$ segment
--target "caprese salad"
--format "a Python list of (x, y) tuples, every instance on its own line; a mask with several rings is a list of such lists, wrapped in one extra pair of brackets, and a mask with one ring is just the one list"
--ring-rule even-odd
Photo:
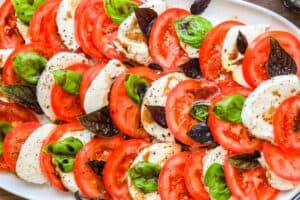
[(174, 7), (171, 0), (3, 0), (0, 9), (0, 66), (1, 70), (0, 103), (0, 171), (13, 173), (22, 180), (32, 184), (50, 184), (59, 191), (75, 193), (75, 199), (154, 200), (210, 200), (236, 199), (263, 200), (275, 199), (280, 192), (291, 190), (300, 185), (300, 41), (297, 35), (281, 30), (272, 30), (272, 24), (262, 24), (248, 25), (233, 19), (215, 25), (201, 15), (209, 4), (209, 0), (193, 0), (189, 10)]

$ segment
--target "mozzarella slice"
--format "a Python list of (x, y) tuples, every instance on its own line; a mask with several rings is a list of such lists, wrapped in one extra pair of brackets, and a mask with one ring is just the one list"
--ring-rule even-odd
[[(79, 191), (79, 187), (77, 186), (73, 172), (67, 173), (62, 172), (59, 168), (57, 168), (57, 172), (59, 173), (63, 184), (69, 191), (74, 192)], [(91, 140), (94, 135), (94, 134), (86, 130), (82, 130), (84, 131), (77, 131), (69, 132), (65, 133), (63, 137), (58, 141), (60, 141), (64, 139), (69, 137), (73, 137), (78, 139), (84, 144), (85, 144)]]
[(170, 133), (169, 129), (164, 128), (157, 124), (153, 119), (149, 111), (146, 107), (146, 105), (155, 106), (161, 106), (165, 107), (166, 105), (167, 98), (170, 91), (180, 82), (187, 79), (187, 78), (184, 74), (176, 72), (177, 73), (172, 73), (162, 77), (159, 79), (153, 82), (151, 86), (147, 91), (145, 94), (141, 108), (141, 121), (144, 128), (148, 133), (156, 138), (161, 141), (166, 142), (173, 142), (175, 141), (174, 136)]
[(272, 126), (273, 116), (275, 110), (279, 105), (282, 102), (287, 98), (295, 95), (299, 94), (300, 90), (300, 83), (299, 78), (295, 75), (285, 75), (283, 76), (279, 76), (264, 82), (253, 91), (248, 97), (245, 102), (241, 115), (243, 124), (247, 127), (252, 135), (258, 138), (266, 140), (273, 142), (274, 141), (273, 124)]
[(31, 183), (38, 184), (43, 184), (47, 182), (47, 180), (44, 176), (41, 169), (40, 164), (40, 154), (43, 142), (51, 133), (55, 128), (57, 126), (53, 124), (45, 124), (34, 131), (27, 139), (21, 148), (20, 153), (17, 160), (16, 168), (16, 172), (19, 177), (24, 180)]
[(14, 50), (15, 49), (0, 49), (0, 68), (3, 68), (6, 62), (10, 55)]
[(126, 70), (126, 67), (118, 60), (113, 59), (101, 70), (97, 76), (92, 82), (85, 95), (84, 102), (84, 109), (86, 113), (90, 113), (100, 109), (108, 105), (109, 104), (108, 99), (109, 92), (115, 78), (120, 75), (120, 74)]
[(75, 38), (75, 30), (74, 26), (75, 16), (75, 12), (80, 2), (80, 0), (62, 0), (60, 4), (57, 12), (56, 21), (58, 29), (58, 32), (62, 39), (64, 43), (68, 48), (69, 49), (73, 51), (77, 50), (79, 48), (79, 44), (77, 42)]
[(225, 158), (227, 154), (227, 151), (221, 146), (219, 146), (215, 148), (206, 152), (205, 156), (203, 158), (203, 174), (202, 172), (203, 179), (204, 181), (204, 177), (207, 171), (212, 164), (216, 163), (220, 164), (224, 166)]
[(240, 53), (239, 52), (237, 48), (237, 40), (239, 32), (241, 32), (246, 38), (249, 45), (257, 36), (267, 31), (268, 27), (267, 25), (257, 25), (253, 26), (249, 25), (247, 26), (236, 26), (230, 29), (226, 35), (222, 51), (222, 64), (224, 68), (228, 71), (233, 73), (233, 77), (236, 82), (244, 86), (248, 87), (248, 85), (244, 80), (243, 75), (240, 70), (236, 70), (236, 68), (241, 68), (242, 66), (242, 61), (244, 57), (244, 55)]
[(29, 26), (23, 23), (20, 19), (16, 17), (17, 18), (16, 22), (16, 26), (19, 31), (19, 32), (23, 38), (26, 44), (29, 44), (31, 41), (29, 35)]
[[(117, 50), (125, 55), (128, 59), (132, 60), (141, 64), (147, 65), (152, 62), (148, 48), (147, 39), (142, 32), (138, 24), (137, 19), (134, 12), (120, 25), (118, 32), (117, 39), (118, 40), (114, 43)], [(161, 0), (151, 0), (141, 6), (141, 7), (146, 8), (150, 8), (154, 10), (159, 14), (165, 11), (167, 7), (165, 2)]]
[[(181, 151), (181, 147), (179, 144), (173, 143), (156, 143), (142, 150), (140, 154), (136, 157), (131, 166), (132, 167), (136, 164), (143, 161), (148, 161), (148, 162), (160, 165), (162, 167), (169, 158), (178, 153)], [(145, 200), (160, 200), (160, 196), (159, 196), (158, 192), (153, 192), (145, 194), (136, 188), (131, 180), (132, 179), (128, 176), (127, 178), (129, 191), (132, 198), (132, 199)]]
[(72, 65), (79, 63), (88, 63), (88, 61), (84, 56), (74, 53), (69, 53), (63, 52), (65, 53), (61, 53), (57, 54), (50, 59), (47, 64), (45, 69), (41, 75), (37, 85), (37, 98), (40, 105), (45, 115), (49, 117), (51, 121), (55, 121), (57, 118), (55, 114), (51, 105), (51, 93), (54, 83), (55, 85), (55, 80), (52, 73), (56, 70), (59, 69), (64, 69)]
[(184, 43), (185, 42), (180, 41), (180, 45), (185, 52), (187, 53), (188, 57), (193, 58), (198, 58), (199, 56), (199, 49), (197, 48), (195, 48), (189, 45)]

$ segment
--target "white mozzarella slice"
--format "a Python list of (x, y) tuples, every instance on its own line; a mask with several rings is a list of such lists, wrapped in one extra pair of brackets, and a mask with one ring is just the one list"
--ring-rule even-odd
[(224, 68), (228, 71), (233, 73), (234, 80), (238, 83), (244, 86), (248, 86), (248, 85), (244, 80), (243, 75), (240, 70), (236, 70), (236, 68), (241, 68), (242, 66), (242, 61), (244, 57), (244, 55), (240, 53), (239, 52), (237, 46), (237, 40), (239, 32), (241, 32), (246, 38), (249, 45), (256, 37), (265, 32), (269, 29), (267, 25), (259, 25), (251, 26), (253, 25), (248, 25), (246, 26), (236, 26), (230, 29), (226, 35), (222, 51), (222, 64)]
[(79, 44), (77, 42), (75, 38), (75, 30), (74, 26), (75, 16), (75, 12), (80, 2), (80, 0), (62, 0), (60, 4), (57, 12), (56, 21), (58, 29), (58, 32), (67, 48), (73, 51), (77, 50), (79, 48)]
[[(132, 167), (136, 164), (143, 161), (148, 161), (148, 162), (160, 165), (162, 167), (169, 158), (178, 153), (181, 151), (181, 147), (179, 144), (173, 143), (156, 143), (142, 150), (140, 154), (136, 157), (131, 166)], [(127, 178), (130, 195), (131, 195), (132, 199), (145, 200), (160, 200), (160, 196), (159, 196), (158, 192), (153, 192), (145, 194), (137, 189), (131, 180), (132, 179), (128, 176)]]
[(29, 44), (31, 41), (29, 35), (29, 26), (25, 24), (18, 18), (17, 18), (16, 22), (16, 26), (19, 32), (23, 38), (26, 44)]
[[(136, 19), (135, 13), (132, 13), (120, 26), (118, 31), (117, 40), (114, 44), (115, 44), (117, 50), (125, 55), (128, 59), (132, 60), (141, 64), (147, 65), (152, 62), (148, 48), (147, 39), (142, 32), (137, 22), (137, 17)], [(141, 7), (146, 8), (151, 8), (159, 14), (166, 10), (166, 3), (161, 0), (151, 0), (141, 6)]]
[(106, 106), (109, 104), (108, 99), (109, 92), (115, 78), (125, 71), (126, 67), (118, 60), (113, 59), (101, 70), (97, 76), (92, 82), (85, 95), (84, 102), (84, 109), (86, 113), (90, 113)]
[(0, 49), (0, 68), (3, 68), (6, 62), (10, 55), (14, 50), (15, 49)]
[(217, 163), (223, 165), (224, 165), (226, 154), (227, 156), (227, 151), (221, 146), (219, 146), (214, 149), (207, 151), (204, 157), (203, 158), (203, 171), (202, 176), (204, 181), (204, 177), (207, 171), (212, 164)]
[(146, 107), (146, 105), (155, 106), (161, 106), (165, 107), (166, 105), (167, 98), (170, 91), (180, 82), (187, 79), (185, 75), (181, 73), (175, 72), (162, 77), (159, 79), (153, 82), (151, 86), (147, 91), (145, 94), (142, 105), (141, 110), (141, 121), (144, 128), (148, 133), (156, 138), (161, 141), (166, 142), (173, 142), (175, 141), (174, 136), (170, 133), (169, 129), (164, 128), (157, 124), (153, 119), (149, 111)]
[(195, 48), (189, 45), (184, 43), (185, 42), (180, 41), (180, 45), (185, 52), (187, 53), (188, 57), (193, 58), (198, 58), (199, 56), (199, 48)]
[(53, 124), (45, 124), (34, 131), (27, 139), (21, 148), (20, 153), (17, 160), (16, 169), (17, 176), (24, 180), (31, 183), (38, 184), (43, 184), (47, 182), (46, 178), (43, 174), (40, 165), (40, 154), (43, 142), (51, 133), (55, 128), (57, 126)]
[(54, 83), (55, 85), (55, 80), (52, 73), (56, 70), (59, 69), (64, 69), (72, 65), (79, 63), (88, 63), (88, 61), (84, 56), (74, 53), (69, 53), (63, 52), (65, 53), (59, 53), (54, 56), (48, 61), (45, 69), (41, 75), (37, 85), (37, 98), (40, 105), (45, 115), (51, 119), (49, 120), (55, 121), (57, 118), (55, 114), (51, 105), (51, 93)]
[(245, 102), (241, 115), (243, 123), (249, 130), (252, 135), (258, 138), (266, 140), (273, 142), (274, 138), (273, 127), (273, 116), (276, 109), (282, 101), (291, 96), (297, 95), (300, 91), (300, 83), (299, 78), (295, 75), (284, 75), (282, 76), (278, 76), (264, 82), (255, 89), (248, 97)]

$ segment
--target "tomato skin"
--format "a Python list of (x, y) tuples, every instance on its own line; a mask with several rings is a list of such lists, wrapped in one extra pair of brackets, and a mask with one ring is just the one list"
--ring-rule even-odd
[(266, 176), (266, 172), (264, 168), (260, 166), (254, 168), (241, 170), (231, 165), (227, 158), (225, 160), (224, 169), (226, 182), (229, 188), (232, 193), (232, 195), (239, 199), (252, 200), (275, 200), (279, 191), (275, 189), (271, 186), (269, 184)]
[(253, 138), (248, 131), (242, 124), (238, 124), (229, 122), (219, 119), (213, 112), (214, 105), (225, 97), (230, 96), (235, 94), (239, 94), (245, 96), (245, 97), (249, 95), (251, 91), (250, 89), (241, 87), (234, 87), (231, 89), (224, 90), (217, 98), (213, 99), (211, 108), (209, 112), (208, 123), (212, 134), (217, 143), (221, 144), (225, 149), (230, 150), (237, 153), (244, 153), (248, 152), (250, 153), (261, 148), (261, 142), (259, 139)]
[(203, 163), (203, 157), (204, 157), (207, 150), (208, 149), (200, 149), (200, 150), (193, 152), (190, 156), (186, 163), (184, 170), (184, 179), (187, 189), (191, 196), (195, 199), (208, 200), (210, 199), (209, 194), (208, 194), (202, 181)]
[(0, 13), (0, 48), (2, 49), (10, 48), (14, 48), (25, 43), (24, 40), (19, 32), (19, 31), (16, 26), (16, 20), (17, 20), (13, 6), (10, 0), (5, 0), (0, 8), (1, 12)]
[(15, 127), (8, 133), (3, 142), (3, 157), (7, 165), (11, 171), (15, 171), (16, 167), (16, 163), (22, 146), (26, 140), (31, 134), (31, 133), (41, 125), (37, 122), (28, 122), (19, 125)]
[(158, 191), (161, 198), (161, 200), (168, 200), (193, 199), (188, 192), (184, 181), (184, 175), (185, 177), (184, 170), (185, 166), (190, 156), (190, 152), (181, 152), (170, 158), (165, 164), (161, 170), (158, 181)]
[(150, 54), (152, 58), (154, 63), (159, 64), (164, 70), (164, 72), (170, 72), (179, 71), (178, 66), (187, 62), (189, 58), (183, 49), (181, 48), (179, 40), (176, 33), (174, 25), (174, 21), (181, 18), (192, 14), (184, 9), (174, 8), (169, 8), (157, 18), (152, 27), (151, 32), (149, 38), (149, 46)]
[[(57, 84), (55, 84), (51, 92), (51, 105), (55, 114), (59, 119), (67, 122), (71, 122), (77, 120), (77, 117), (83, 114), (84, 112), (80, 104), (80, 97), (78, 96), (72, 95), (68, 93), (61, 87)], [(90, 67), (91, 66), (84, 64), (76, 64), (68, 67), (67, 70), (69, 70), (77, 72), (81, 74), (82, 76)]]
[(209, 101), (213, 98), (220, 93), (220, 89), (215, 83), (204, 80), (186, 80), (179, 83), (170, 93), (167, 99), (166, 108), (166, 120), (169, 128), (172, 134), (181, 142), (187, 145), (194, 146), (203, 146), (203, 145), (195, 141), (188, 136), (187, 133), (192, 127), (198, 123), (198, 121), (192, 117), (189, 113), (193, 105), (196, 101), (201, 100)]
[(74, 167), (74, 176), (77, 184), (83, 194), (89, 198), (96, 199), (110, 199), (109, 195), (108, 195), (104, 189), (104, 184), (103, 186), (102, 178), (95, 174), (92, 170), (86, 163), (93, 160), (101, 160), (106, 161), (108, 157), (112, 152), (115, 148), (119, 146), (123, 140), (121, 137), (106, 138), (102, 138), (98, 137), (99, 138), (94, 138), (89, 142), (80, 150), (76, 156)]
[(214, 81), (218, 79), (232, 79), (231, 75), (224, 70), (222, 66), (221, 58), (221, 54), (224, 41), (225, 38), (227, 33), (232, 27), (240, 25), (244, 25), (243, 23), (236, 21), (226, 21), (214, 27), (213, 29), (208, 32), (202, 44), (201, 45), (199, 53), (199, 58), (200, 68), (204, 77), (205, 78), (209, 80)]
[(242, 64), (243, 68), (243, 74), (246, 81), (251, 87), (255, 88), (262, 82), (268, 79), (268, 73), (266, 68), (270, 51), (270, 37), (277, 39), (282, 47), (290, 54), (295, 61), (298, 67), (297, 75), (300, 77), (300, 53), (299, 55), (300, 47), (300, 42), (298, 38), (292, 34), (288, 32), (282, 31), (271, 31), (263, 34), (256, 38), (254, 41), (250, 43), (245, 53), (245, 56)]
[(48, 154), (43, 151), (45, 147), (54, 142), (58, 141), (66, 132), (71, 131), (77, 131), (82, 130), (84, 129), (79, 122), (73, 122), (75, 123), (71, 123), (60, 125), (58, 125), (52, 133), (47, 137), (43, 143), (41, 150), (40, 159), (40, 165), (43, 173), (53, 187), (62, 192), (66, 192), (68, 191), (63, 184), (59, 176), (57, 176), (56, 168), (52, 161), (52, 155)]
[(140, 151), (151, 144), (143, 140), (137, 139), (133, 139), (125, 141), (114, 150), (108, 158), (103, 172), (103, 178), (104, 184), (106, 191), (110, 194), (113, 199), (124, 200), (131, 199), (126, 179), (128, 170), (131, 164)]
[(133, 67), (135, 68), (130, 68), (124, 73), (119, 76), (115, 81), (112, 87), (110, 94), (110, 112), (112, 119), (114, 123), (120, 131), (130, 137), (138, 139), (139, 138), (148, 138), (149, 134), (140, 126), (141, 114), (141, 110), (140, 106), (135, 103), (127, 94), (125, 87), (125, 78), (127, 74), (135, 74), (143, 77), (150, 83), (162, 76), (157, 71), (144, 67)]

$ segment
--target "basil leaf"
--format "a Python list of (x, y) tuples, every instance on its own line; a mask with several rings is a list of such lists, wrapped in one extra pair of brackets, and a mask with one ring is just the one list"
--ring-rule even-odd
[(193, 15), (198, 15), (202, 13), (208, 6), (210, 2), (210, 0), (194, 0), (194, 2), (191, 6), (190, 10)]
[(106, 162), (102, 160), (101, 161), (97, 160), (90, 160), (92, 161), (88, 161), (87, 164), (92, 170), (96, 175), (101, 176), (103, 175), (103, 170)]
[(153, 9), (149, 8), (138, 8), (138, 7), (134, 9), (135, 14), (140, 28), (142, 32), (143, 32), (146, 37), (149, 37), (152, 26), (158, 15)]
[(59, 155), (73, 155), (75, 156), (83, 146), (83, 143), (78, 139), (73, 137), (69, 137), (60, 141), (52, 143), (46, 147), (44, 151), (47, 153)]
[(105, 137), (111, 137), (116, 135), (120, 133), (118, 129), (115, 126), (110, 116), (109, 109), (108, 105), (104, 107), (94, 112), (93, 112), (79, 117), (78, 119), (83, 126), (88, 130), (96, 134), (97, 135)]
[(219, 200), (226, 200), (230, 198), (231, 196), (231, 194), (226, 182), (223, 167), (222, 165), (217, 163), (213, 163), (208, 169), (204, 177), (204, 183), (209, 189), (209, 193), (214, 199)]
[(78, 95), (79, 93), (80, 86), (82, 79), (83, 78), (81, 74), (77, 72), (69, 70), (57, 69), (59, 70), (55, 70), (53, 73), (54, 78), (57, 84), (61, 86), (64, 90), (70, 94), (74, 95)]
[(16, 12), (17, 17), (24, 23), (28, 25), (33, 15), (37, 9), (45, 0), (11, 0), (12, 3)]
[(206, 35), (208, 32), (212, 27), (212, 26), (211, 22), (204, 18), (200, 16), (194, 15), (190, 15), (192, 16), (187, 16), (181, 19), (175, 21), (174, 24), (177, 35), (181, 41), (195, 48), (199, 48)]
[(36, 93), (36, 87), (31, 85), (23, 84), (14, 84), (16, 85), (12, 85), (0, 86), (0, 93), (2, 93), (10, 97), (16, 101), (18, 103), (28, 108), (38, 114), (43, 114), (43, 112), (37, 100)]
[(270, 40), (270, 46), (271, 48), (269, 56), (268, 65), (268, 74), (269, 78), (270, 78), (281, 75), (297, 74), (297, 65), (296, 63), (289, 53), (288, 53), (284, 50), (276, 39), (271, 37)]
[(206, 122), (200, 122), (192, 127), (187, 133), (188, 136), (195, 141), (200, 143), (202, 144), (209, 145), (213, 143), (214, 141), (214, 140), (211, 133), (210, 129)]
[(238, 49), (241, 54), (245, 54), (246, 50), (248, 46), (248, 42), (247, 39), (241, 31), (239, 31), (237, 39), (237, 47)]
[(3, 143), (4, 139), (9, 131), (12, 129), (12, 125), (8, 123), (4, 122), (0, 122), (0, 156), (2, 155), (3, 151)]
[(149, 86), (149, 84), (143, 77), (136, 75), (132, 74), (128, 74), (125, 79), (125, 87), (127, 94), (136, 104), (141, 105), (142, 101), (143, 98)]
[(165, 107), (159, 106), (155, 106), (145, 105), (146, 109), (147, 108), (151, 115), (154, 121), (159, 125), (164, 128), (167, 128), (167, 125), (165, 113)]
[(208, 115), (208, 111), (210, 104), (211, 103), (202, 101), (200, 102), (196, 102), (191, 109), (190, 112), (189, 112), (192, 117), (200, 121), (201, 122), (203, 122), (207, 120)]
[(200, 70), (199, 60), (196, 58), (194, 58), (187, 62), (179, 66), (179, 67), (183, 72), (186, 76), (192, 78), (197, 79), (201, 78), (202, 74)]
[(62, 172), (67, 173), (72, 172), (74, 167), (75, 158), (74, 156), (58, 155), (54, 154), (56, 155), (53, 155), (54, 161), (54, 165), (58, 167)]
[(244, 96), (240, 95), (234, 95), (226, 97), (224, 99), (216, 104), (213, 110), (214, 114), (219, 118), (226, 121), (236, 123), (242, 123), (241, 114), (243, 107), (244, 103), (246, 99)]
[(163, 68), (159, 65), (154, 63), (151, 63), (147, 66), (151, 69), (152, 69), (163, 72)]
[(259, 165), (258, 157), (259, 159), (260, 157), (260, 152), (258, 151), (254, 151), (254, 152), (249, 154), (249, 153), (242, 154), (229, 157), (229, 162), (235, 167), (241, 169), (246, 169), (253, 168)]

